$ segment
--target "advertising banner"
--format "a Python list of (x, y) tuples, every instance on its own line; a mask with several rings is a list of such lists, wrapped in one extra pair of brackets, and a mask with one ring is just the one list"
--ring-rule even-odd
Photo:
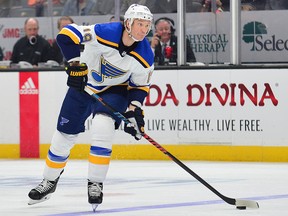
[(19, 72), (19, 94), (20, 104), (19, 108), (20, 114), (20, 158), (39, 158), (39, 97), (38, 72)]
[[(267, 145), (271, 146), (280, 145), (288, 146), (288, 136), (285, 130), (288, 119), (286, 112), (288, 105), (287, 93), (288, 89), (288, 74), (287, 69), (238, 69), (200, 70), (158, 70), (154, 71), (150, 93), (146, 100), (144, 105), (146, 124), (146, 132), (156, 139), (161, 143), (169, 144), (202, 143), (242, 145)], [(16, 91), (6, 92), (5, 98), (9, 98), (1, 108), (1, 113), (15, 113), (9, 118), (17, 120), (17, 113), (20, 113), (21, 134), (36, 133), (40, 124), (40, 143), (49, 143), (55, 129), (59, 111), (67, 89), (65, 72), (57, 72), (29, 73), (19, 73), (19, 106), (17, 101), (18, 96)], [(6, 114), (0, 124), (2, 129), (1, 137), (2, 143), (18, 143), (14, 128), (19, 128), (18, 123), (9, 121)], [(116, 143), (120, 144), (135, 143), (133, 138), (123, 132), (121, 128), (117, 133)], [(88, 132), (79, 136), (78, 143), (89, 143), (91, 139)], [(2, 87), (9, 86), (3, 77), (0, 82)], [(92, 120), (87, 119), (86, 127), (89, 132)], [(15, 75), (11, 83), (10, 88), (16, 88)], [(29, 139), (33, 137), (37, 139), (36, 135), (26, 135)], [(29, 122), (24, 122), (25, 116), (29, 118)], [(10, 136), (9, 131), (13, 131), (14, 135)], [(7, 73), (8, 80), (12, 74)], [(138, 143), (146, 143), (144, 140)], [(39, 122), (37, 117), (39, 112)]]
[[(281, 161), (287, 161), (287, 156), (288, 138), (286, 131), (288, 99), (288, 69), (261, 68), (257, 69), (221, 69), (205, 70), (197, 68), (184, 70), (155, 70), (152, 76), (152, 83), (149, 95), (146, 99), (143, 108), (145, 115), (145, 129), (147, 134), (162, 145), (185, 147), (193, 146), (202, 147), (226, 147), (220, 149), (226, 151), (224, 157), (231, 159), (238, 157), (238, 152), (234, 152), (232, 156), (228, 148), (237, 147), (252, 147), (253, 151), (252, 157), (256, 160), (262, 160), (262, 148), (267, 158), (273, 151), (273, 157), (265, 160), (278, 160), (279, 153), (281, 153)], [(0, 146), (6, 146), (10, 144), (19, 145), (21, 157), (38, 157), (40, 145), (49, 145), (56, 127), (57, 118), (65, 95), (67, 91), (67, 74), (63, 71), (44, 71), (42, 72), (5, 72), (1, 73), (0, 85), (3, 89), (0, 98), (2, 102), (1, 108), (0, 135)], [(131, 136), (123, 131), (122, 124), (114, 139), (113, 145), (126, 147), (131, 146), (131, 153), (136, 146), (147, 146), (151, 144), (145, 139), (137, 141)], [(90, 144), (91, 130), (92, 121), (90, 116), (85, 123), (86, 131), (80, 134), (76, 144)], [(274, 148), (281, 147), (283, 154)], [(145, 154), (151, 155), (148, 149)], [(215, 150), (206, 152), (212, 154)], [(223, 154), (219, 153), (219, 158)], [(188, 154), (187, 158), (192, 158)], [(204, 157), (209, 159), (213, 157)]]
[[(167, 144), (195, 144), (200, 145), (205, 144), (220, 145), (288, 146), (288, 138), (285, 128), (288, 118), (285, 111), (288, 106), (287, 92), (288, 88), (287, 69), (230, 69), (202, 70), (158, 70), (154, 71), (150, 93), (146, 100), (143, 108), (145, 112), (146, 132), (160, 143)], [(49, 143), (56, 125), (57, 116), (65, 94), (67, 90), (65, 73), (52, 72), (50, 73), (40, 73), (41, 90), (40, 94), (41, 102), (40, 121), (44, 128), (40, 130), (41, 136), (41, 143)], [(138, 142), (123, 131), (122, 126), (117, 134), (114, 142), (118, 144), (144, 144), (148, 142), (143, 139)], [(90, 143), (90, 134), (91, 118), (86, 123), (87, 131), (79, 136), (78, 143)], [(54, 83), (55, 88), (51, 88), (47, 83)]]
[(154, 75), (154, 83), (151, 87), (150, 94), (145, 103), (145, 107), (147, 119), (147, 131), (157, 138), (161, 137), (162, 143), (201, 144), (246, 145), (288, 145), (288, 139), (285, 132), (285, 122), (288, 120), (284, 113), (287, 106), (288, 106), (286, 93), (288, 84), (284, 77), (287, 76), (286, 70), (272, 69), (266, 69), (222, 70), (202, 70), (156, 71)]

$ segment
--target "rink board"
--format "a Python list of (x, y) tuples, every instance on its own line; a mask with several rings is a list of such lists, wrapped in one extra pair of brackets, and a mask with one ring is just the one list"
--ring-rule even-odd
[[(286, 108), (288, 104), (287, 92), (288, 82), (288, 69), (262, 69), (225, 69), (205, 70), (201, 69), (177, 70), (156, 70), (153, 75), (150, 94), (145, 103), (146, 133), (178, 157), (182, 159), (193, 160), (254, 161), (288, 161), (288, 135), (285, 130), (287, 121)], [(41, 71), (35, 77), (35, 72), (1, 72), (0, 84), (2, 89), (1, 97), (0, 150), (0, 158), (31, 158), (45, 157), (56, 125), (56, 121), (63, 98), (67, 90), (65, 73), (61, 71)], [(150, 143), (143, 139), (137, 142), (120, 128), (114, 140), (113, 159), (166, 159), (165, 155), (153, 147)], [(80, 135), (77, 144), (71, 153), (71, 158), (86, 158), (89, 150), (91, 118), (86, 121), (86, 132)], [(35, 115), (38, 111), (39, 117)]]

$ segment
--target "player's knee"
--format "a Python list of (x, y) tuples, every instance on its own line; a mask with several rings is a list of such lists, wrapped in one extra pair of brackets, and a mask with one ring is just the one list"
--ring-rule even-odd
[(96, 114), (93, 119), (92, 122), (91, 132), (92, 136), (92, 146), (97, 146), (106, 148), (110, 148), (112, 147), (112, 143), (115, 133), (115, 127), (114, 123), (115, 123), (114, 119), (110, 116), (105, 114)]
[(76, 141), (78, 135), (77, 134), (75, 135), (66, 134), (58, 131), (55, 131), (55, 132), (52, 139), (50, 150), (53, 154), (64, 156), (62, 155), (69, 155), (70, 153), (71, 148), (73, 147)]

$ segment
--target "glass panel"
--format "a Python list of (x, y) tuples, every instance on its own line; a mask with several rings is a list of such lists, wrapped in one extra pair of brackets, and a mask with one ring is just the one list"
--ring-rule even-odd
[[(49, 0), (45, 1), (41, 0), (5, 0), (0, 2), (0, 17), (5, 18), (36, 16), (37, 9), (39, 9), (37, 16), (52, 16), (49, 26), (54, 26), (56, 18), (63, 15), (73, 16), (75, 21), (87, 24), (91, 24), (97, 22), (110, 21), (110, 19), (119, 9), (119, 14), (122, 19), (125, 11), (133, 3), (145, 4), (151, 11), (154, 15), (155, 20), (166, 20), (166, 25), (170, 26), (165, 34), (164, 27), (159, 28), (159, 32), (156, 31), (157, 27), (154, 24), (147, 37), (151, 42), (154, 34), (159, 34), (163, 41), (160, 44), (164, 43), (164, 38), (169, 43), (165, 52), (167, 56), (163, 56), (161, 64), (172, 65), (176, 65), (177, 57), (177, 38), (182, 37), (179, 33), (179, 26), (177, 26), (177, 0), (120, 0), (119, 8), (115, 9), (115, 0), (88, 0), (84, 1), (72, 0)], [(288, 49), (288, 32), (285, 27), (285, 22), (288, 18), (288, 0), (241, 0), (241, 13), (240, 11), (241, 22), (239, 30), (240, 34), (239, 40), (241, 63), (279, 63), (288, 62), (286, 53)], [(229, 0), (186, 0), (186, 15), (185, 30), (187, 42), (187, 46), (178, 48), (181, 50), (186, 50), (188, 54), (186, 61), (191, 62), (197, 61), (206, 64), (225, 64), (231, 62), (231, 54), (235, 53), (231, 49), (231, 38), (232, 34), (231, 21), (232, 20), (231, 3), (236, 3)], [(14, 27), (8, 27), (5, 23), (5, 28), (11, 37), (18, 37), (16, 33), (22, 28), (24, 20), (17, 22), (13, 19)], [(57, 30), (56, 28), (44, 30), (40, 28), (48, 38), (54, 35)], [(7, 47), (8, 45), (4, 43), (1, 47), (6, 48), (6, 52), (10, 52), (11, 48)], [(158, 49), (157, 53), (163, 52)], [(42, 10), (40, 4), (43, 4)], [(192, 52), (188, 51), (192, 48)]]

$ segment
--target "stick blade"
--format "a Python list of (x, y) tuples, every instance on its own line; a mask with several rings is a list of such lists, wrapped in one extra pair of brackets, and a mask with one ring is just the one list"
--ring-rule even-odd
[(244, 207), (257, 209), (259, 208), (259, 204), (255, 201), (247, 200), (236, 199), (235, 205), (237, 206), (235, 207)]

